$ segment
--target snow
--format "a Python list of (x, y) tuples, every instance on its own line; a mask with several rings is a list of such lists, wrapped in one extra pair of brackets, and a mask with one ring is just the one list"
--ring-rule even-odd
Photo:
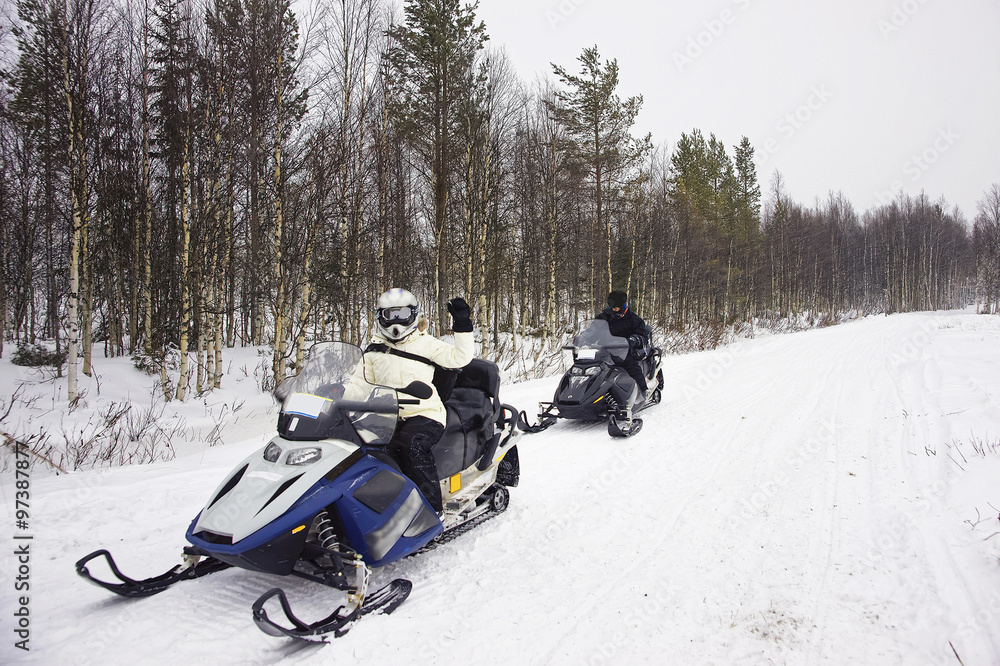
[[(113, 663), (564, 664), (692, 663), (705, 664), (1000, 664), (1000, 318), (958, 311), (871, 317), (832, 327), (737, 342), (721, 349), (665, 358), (664, 402), (642, 414), (645, 428), (631, 440), (611, 440), (602, 425), (562, 421), (543, 433), (524, 436), (519, 446), (522, 474), (507, 512), (436, 550), (377, 570), (374, 585), (402, 576), (415, 582), (412, 595), (392, 615), (369, 617), (328, 645), (301, 645), (267, 636), (254, 627), (249, 607), (263, 591), (282, 585), (300, 617), (317, 620), (339, 602), (338, 592), (311, 583), (230, 569), (138, 601), (118, 598), (75, 575), (75, 560), (98, 548), (109, 548), (125, 574), (140, 578), (163, 572), (177, 563), (186, 527), (226, 472), (273, 433), (275, 413), (250, 376), (219, 393), (215, 408), (192, 399), (185, 417), (189, 434), (171, 461), (51, 476), (38, 469), (31, 476), (30, 653), (15, 649), (11, 631), (17, 563), (8, 546), (0, 565), (3, 635), (0, 663)], [(502, 400), (533, 414), (538, 401), (551, 399), (556, 377), (503, 386)], [(200, 437), (223, 405), (241, 403), (240, 418), (226, 422), (224, 445), (210, 447)], [(0, 539), (14, 541), (14, 472), (6, 469), (1, 486), (7, 513)], [(105, 371), (104, 390), (125, 397), (129, 371)], [(15, 369), (4, 360), (2, 388), (9, 396)], [(36, 414), (37, 428), (55, 417)]]

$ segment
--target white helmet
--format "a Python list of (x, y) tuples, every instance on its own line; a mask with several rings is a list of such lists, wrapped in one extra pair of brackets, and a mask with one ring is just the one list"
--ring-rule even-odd
[(404, 339), (417, 329), (417, 315), (419, 311), (416, 299), (411, 292), (400, 288), (393, 288), (380, 295), (376, 304), (377, 308), (376, 315), (379, 330), (386, 339), (394, 342)]

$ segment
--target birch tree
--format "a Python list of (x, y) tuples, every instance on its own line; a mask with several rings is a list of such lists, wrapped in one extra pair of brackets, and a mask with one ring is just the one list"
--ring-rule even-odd
[(980, 310), (992, 314), (1000, 313), (1000, 184), (993, 184), (978, 202), (978, 212), (974, 226), (974, 239), (977, 267)]
[(67, 310), (68, 340), (67, 376), (69, 401), (74, 404), (79, 398), (77, 368), (81, 346), (84, 361), (83, 373), (91, 375), (91, 290), (88, 242), (91, 213), (91, 200), (88, 165), (88, 154), (91, 129), (89, 119), (90, 70), (93, 45), (91, 41), (98, 19), (99, 5), (93, 0), (63, 0), (60, 52), (63, 67), (67, 139), (67, 157), (71, 206), (71, 226), (69, 260), (69, 289)]

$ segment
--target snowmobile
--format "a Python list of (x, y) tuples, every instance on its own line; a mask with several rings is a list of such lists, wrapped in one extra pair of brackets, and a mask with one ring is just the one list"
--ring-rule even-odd
[[(631, 348), (628, 339), (611, 335), (607, 321), (600, 319), (585, 321), (571, 344), (562, 348), (573, 352), (573, 364), (563, 376), (551, 402), (541, 402), (539, 406), (538, 423), (530, 426), (522, 412), (519, 427), (527, 432), (539, 432), (554, 424), (558, 418), (593, 421), (606, 420), (609, 434), (613, 437), (628, 437), (637, 434), (642, 426), (642, 419), (635, 417), (636, 413), (660, 402), (664, 384), (660, 348), (645, 346), (637, 351)], [(631, 353), (640, 357), (638, 362), (647, 380), (648, 389), (644, 397), (634, 380), (620, 364)]]
[[(496, 363), (476, 358), (456, 375), (447, 405), (446, 429), (433, 451), (441, 486), (443, 511), (438, 514), (386, 450), (397, 424), (399, 407), (431, 396), (431, 387), (419, 381), (399, 390), (375, 386), (365, 400), (345, 400), (344, 394), (353, 370), (362, 359), (362, 350), (350, 344), (333, 342), (314, 345), (282, 401), (275, 438), (240, 463), (225, 477), (187, 529), (182, 563), (162, 575), (138, 581), (121, 574), (108, 550), (98, 550), (76, 562), (77, 573), (89, 581), (125, 597), (145, 597), (162, 591), (176, 583), (232, 567), (282, 576), (291, 575), (344, 591), (347, 600), (326, 618), (309, 624), (294, 615), (285, 592), (276, 586), (253, 603), (253, 618), (258, 627), (268, 635), (325, 642), (328, 635), (341, 636), (362, 616), (375, 612), (389, 613), (405, 600), (413, 584), (399, 578), (370, 594), (367, 587), (373, 570), (448, 540), (507, 509), (510, 488), (517, 485), (519, 476), (517, 411), (499, 401), (499, 375)], [(116, 580), (104, 581), (91, 575), (88, 565), (102, 557)], [(285, 619), (273, 620), (267, 612), (275, 598)]]

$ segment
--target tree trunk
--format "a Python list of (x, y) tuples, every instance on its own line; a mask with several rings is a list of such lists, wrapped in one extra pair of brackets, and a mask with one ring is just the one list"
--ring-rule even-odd
[(183, 402), (185, 398), (189, 374), (188, 348), (191, 318), (190, 280), (188, 274), (190, 262), (190, 229), (188, 203), (190, 188), (189, 180), (190, 168), (190, 148), (191, 140), (190, 107), (189, 105), (185, 134), (182, 169), (181, 214), (181, 247), (180, 251), (181, 315), (179, 345), (180, 365), (178, 382), (175, 395), (176, 399)]
[[(277, 105), (276, 112), (277, 122), (274, 149), (275, 224), (273, 234), (273, 245), (276, 297), (274, 315), (274, 348), (273, 371), (276, 388), (285, 378), (287, 358), (286, 360), (287, 343), (285, 331), (285, 295), (283, 254), (282, 250), (283, 216), (281, 179), (282, 153), (281, 145), (282, 135), (282, 101), (283, 85), (279, 82), (277, 92)], [(277, 69), (280, 74), (282, 67), (282, 56), (279, 48)]]

